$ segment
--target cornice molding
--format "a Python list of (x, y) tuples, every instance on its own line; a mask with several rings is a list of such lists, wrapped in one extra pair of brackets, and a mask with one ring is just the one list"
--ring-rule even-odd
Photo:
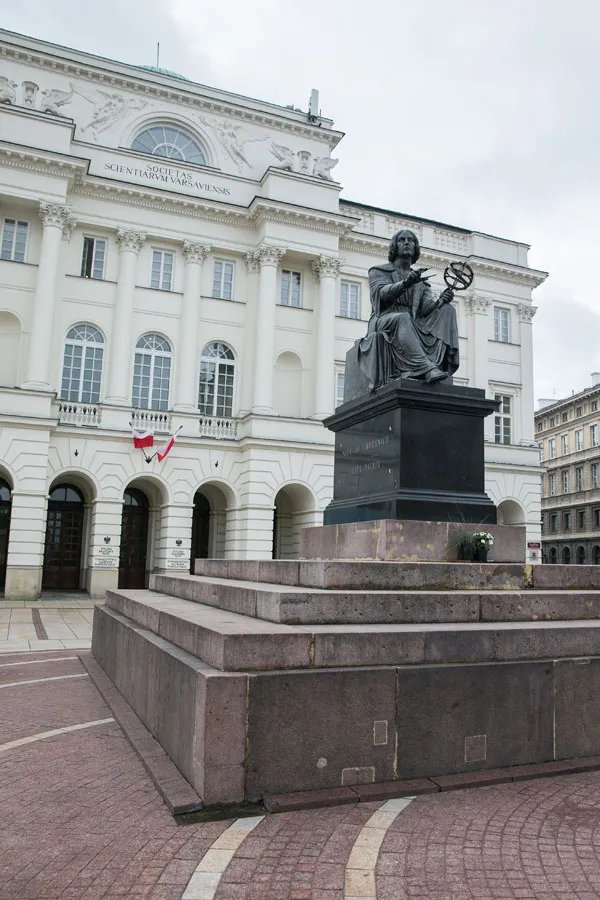
[(71, 187), (74, 183), (77, 177), (81, 177), (88, 170), (88, 161), (52, 152), (28, 148), (2, 141), (0, 145), (0, 160), (4, 166), (29, 171), (38, 172), (42, 174), (68, 178)]

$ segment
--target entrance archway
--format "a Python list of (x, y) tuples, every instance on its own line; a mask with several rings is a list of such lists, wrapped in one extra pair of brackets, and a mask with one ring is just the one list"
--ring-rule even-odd
[(42, 583), (42, 589), (53, 589), (76, 590), (81, 586), (81, 563), (84, 527), (84, 498), (79, 489), (68, 483), (62, 483), (55, 486), (50, 492), (49, 496)]
[(273, 539), (273, 559), (293, 559), (298, 558), (300, 549), (300, 532), (303, 527), (315, 524), (315, 500), (309, 489), (300, 484), (288, 484), (277, 492), (274, 504)]
[(578, 546), (576, 553), (577, 565), (584, 565), (586, 562), (586, 552), (584, 546)]
[(565, 547), (562, 551), (562, 563), (565, 564), (570, 564), (571, 562), (571, 552), (569, 547)]
[(195, 560), (200, 558), (204, 559), (209, 557), (210, 528), (211, 520), (211, 508), (209, 500), (202, 492), (198, 491), (194, 497), (194, 504), (192, 522), (191, 549), (190, 562), (190, 572), (194, 574), (194, 568)]
[(11, 511), (11, 489), (8, 483), (4, 480), (0, 478), (0, 590), (4, 590), (6, 577), (6, 573)]
[(549, 563), (552, 564), (557, 564), (557, 550), (555, 547), (551, 547), (549, 551)]
[(143, 589), (146, 585), (146, 576), (148, 545), (149, 517), (149, 503), (146, 494), (138, 488), (128, 487), (124, 492), (121, 533), (118, 587), (126, 589)]

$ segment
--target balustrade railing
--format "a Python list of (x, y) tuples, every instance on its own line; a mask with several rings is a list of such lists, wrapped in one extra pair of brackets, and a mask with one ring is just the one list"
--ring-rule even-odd
[(78, 426), (97, 427), (101, 424), (101, 408), (99, 405), (74, 403), (63, 401), (59, 401), (57, 411), (59, 424), (69, 424)]
[(134, 430), (139, 431), (153, 430), (154, 432), (171, 433), (172, 429), (172, 418), (171, 413), (148, 410), (135, 409), (131, 411), (131, 422)]
[(201, 416), (199, 420), (199, 430), (200, 436), (220, 439), (235, 440), (237, 435), (237, 420), (232, 418), (207, 416)]

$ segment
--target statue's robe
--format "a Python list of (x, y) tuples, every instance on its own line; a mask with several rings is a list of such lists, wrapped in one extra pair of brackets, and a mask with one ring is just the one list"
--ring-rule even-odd
[(386, 297), (386, 288), (404, 279), (394, 264), (384, 264), (369, 269), (369, 277), (372, 311), (366, 336), (359, 343), (358, 357), (361, 368), (367, 377), (372, 390), (398, 377), (421, 378), (436, 367), (451, 375), (457, 370), (459, 363), (459, 349), (456, 311), (451, 304), (437, 304), (433, 297), (431, 287), (425, 280), (405, 290), (395, 300)]

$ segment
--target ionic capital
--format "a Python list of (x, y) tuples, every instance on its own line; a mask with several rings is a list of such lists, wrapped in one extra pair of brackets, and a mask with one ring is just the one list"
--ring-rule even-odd
[(278, 266), (286, 251), (285, 249), (277, 246), (265, 243), (260, 245), (254, 255), (255, 258), (259, 263), (262, 269), (263, 266)]
[(312, 261), (312, 266), (313, 272), (317, 281), (324, 277), (328, 277), (337, 278), (341, 269), (342, 261), (336, 257), (321, 256), (317, 259)]
[(59, 227), (64, 230), (66, 223), (71, 220), (71, 209), (69, 206), (42, 201), (39, 205), (39, 214), (44, 227), (49, 226)]
[(183, 241), (183, 253), (187, 263), (191, 263), (202, 264), (211, 250), (210, 246), (199, 243), (187, 241)]
[(138, 254), (140, 251), (146, 238), (145, 234), (134, 231), (128, 231), (120, 229), (117, 232), (117, 240), (121, 252), (129, 251)]
[(523, 304), (519, 304), (518, 308), (519, 318), (520, 322), (527, 323), (531, 323), (537, 311), (537, 307), (531, 305)]

